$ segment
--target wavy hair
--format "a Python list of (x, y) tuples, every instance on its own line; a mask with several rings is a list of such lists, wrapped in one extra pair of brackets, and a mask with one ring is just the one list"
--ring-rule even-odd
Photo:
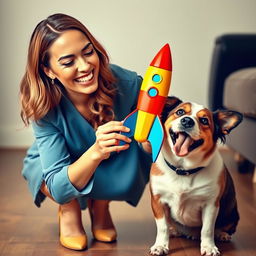
[(32, 121), (37, 121), (44, 117), (49, 111), (58, 105), (62, 96), (62, 87), (58, 81), (52, 83), (52, 80), (47, 76), (43, 70), (43, 66), (49, 67), (49, 61), (50, 57), (49, 52), (49, 48), (52, 44), (61, 34), (67, 30), (74, 29), (81, 31), (87, 37), (94, 47), (98, 55), (100, 62), (98, 82), (99, 86), (96, 92), (91, 95), (88, 104), (89, 110), (92, 114), (91, 123), (94, 128), (107, 122), (114, 119), (113, 104), (113, 98), (116, 92), (113, 85), (115, 79), (109, 67), (109, 58), (106, 51), (103, 47), (80, 21), (70, 16), (59, 13), (49, 16), (47, 19), (43, 20), (37, 25), (32, 34), (29, 45), (26, 69), (20, 85), (21, 117), (26, 127)]

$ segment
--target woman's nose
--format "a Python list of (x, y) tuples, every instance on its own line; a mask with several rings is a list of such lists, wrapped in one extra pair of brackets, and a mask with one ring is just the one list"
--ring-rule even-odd
[(78, 59), (77, 62), (77, 67), (78, 71), (88, 71), (88, 70), (90, 67), (90, 65), (86, 58), (82, 58), (82, 57)]

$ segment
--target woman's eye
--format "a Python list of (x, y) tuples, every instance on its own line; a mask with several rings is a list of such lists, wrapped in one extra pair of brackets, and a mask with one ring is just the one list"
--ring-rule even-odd
[(209, 125), (209, 122), (207, 118), (201, 118), (199, 119), (202, 124), (205, 125)]
[(85, 56), (89, 56), (93, 54), (94, 53), (94, 49), (93, 48), (89, 50), (88, 50), (85, 52), (84, 53)]
[(73, 65), (74, 61), (72, 60), (70, 61), (68, 61), (64, 63), (62, 63), (63, 66), (68, 67), (72, 65)]
[(177, 115), (180, 116), (184, 115), (185, 113), (186, 112), (182, 109), (178, 109), (176, 112)]

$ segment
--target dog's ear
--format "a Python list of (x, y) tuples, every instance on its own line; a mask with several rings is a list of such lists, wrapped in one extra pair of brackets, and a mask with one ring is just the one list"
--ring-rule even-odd
[(162, 112), (160, 118), (163, 124), (166, 121), (170, 111), (174, 109), (176, 107), (181, 103), (183, 102), (178, 98), (173, 96), (168, 96)]
[(240, 113), (235, 111), (227, 110), (218, 110), (213, 113), (213, 118), (215, 125), (215, 135), (216, 139), (220, 138), (224, 144), (225, 140), (225, 135), (229, 134), (231, 131), (233, 129), (238, 126), (241, 122), (243, 118), (243, 115)]

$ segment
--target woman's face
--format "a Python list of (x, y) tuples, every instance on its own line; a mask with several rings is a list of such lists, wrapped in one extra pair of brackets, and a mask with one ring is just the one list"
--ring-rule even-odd
[(57, 78), (63, 85), (71, 98), (81, 95), (87, 96), (96, 91), (98, 87), (99, 62), (99, 58), (93, 46), (85, 35), (81, 32), (77, 30), (67, 30), (61, 34), (57, 40), (51, 45), (49, 49), (50, 59), (50, 68), (45, 68), (44, 70), (48, 76), (52, 79)]

